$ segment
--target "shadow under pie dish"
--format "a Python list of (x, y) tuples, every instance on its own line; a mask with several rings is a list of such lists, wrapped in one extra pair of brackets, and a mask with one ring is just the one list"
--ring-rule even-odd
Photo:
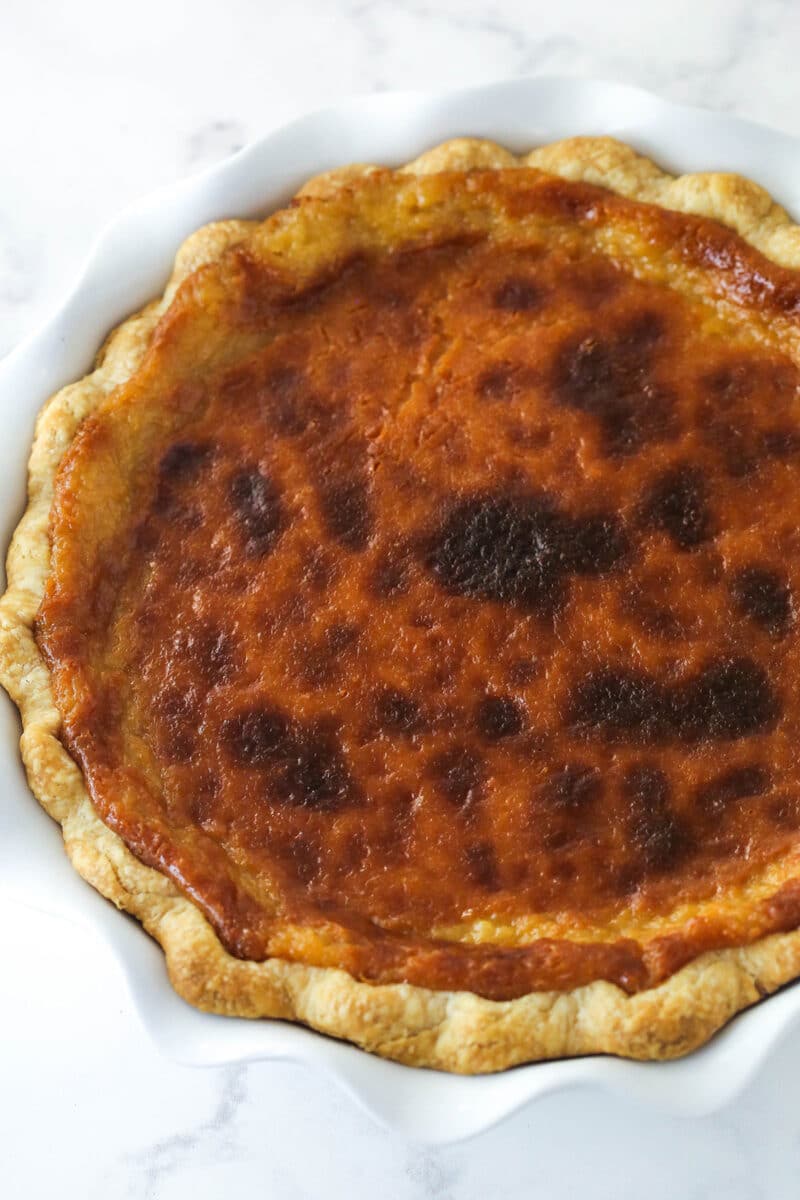
[(177, 991), (207, 1011), (294, 1018), (405, 1062), (478, 1072), (538, 1058), (599, 1051), (666, 1058), (696, 1047), (737, 1010), (799, 973), (795, 740), (797, 388), (800, 234), (756, 186), (728, 175), (670, 178), (617, 142), (578, 138), (517, 160), (490, 143), (448, 142), (400, 172), (355, 167), (311, 182), (295, 204), (261, 224), (228, 221), (200, 231), (182, 249), (167, 294), (112, 335), (91, 375), (54, 397), (40, 418), (31, 464), (30, 506), (12, 545), (3, 611), (2, 678), (24, 714), (23, 754), (34, 791), (61, 824), (77, 869), (161, 941)]

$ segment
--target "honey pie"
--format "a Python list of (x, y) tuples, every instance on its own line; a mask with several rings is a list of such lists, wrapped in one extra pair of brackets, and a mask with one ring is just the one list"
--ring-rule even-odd
[(800, 974), (800, 634), (800, 231), (755, 183), (719, 173), (672, 178), (626, 146), (604, 138), (562, 141), (520, 158), (487, 141), (450, 141), (400, 170), (354, 166), (311, 180), (288, 206), (261, 222), (225, 221), (200, 230), (183, 245), (166, 293), (111, 334), (89, 375), (53, 396), (39, 417), (30, 464), (29, 502), (8, 554), (8, 589), (0, 604), (0, 678), (23, 714), (22, 751), (32, 790), (61, 826), (76, 870), (162, 943), (174, 988), (196, 1007), (221, 1014), (293, 1019), (406, 1063), (479, 1073), (530, 1060), (599, 1052), (645, 1059), (676, 1057), (702, 1044), (736, 1012)]

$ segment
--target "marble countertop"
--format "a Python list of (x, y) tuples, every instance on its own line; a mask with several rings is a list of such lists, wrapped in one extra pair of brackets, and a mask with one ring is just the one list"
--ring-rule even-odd
[[(643, 5), (637, 0), (598, 5), (591, 0), (301, 0), (281, 5), (250, 0), (143, 0), (125, 8), (84, 0), (65, 5), (29, 0), (4, 5), (0, 14), (0, 163), (0, 356), (43, 319), (71, 283), (98, 229), (122, 206), (153, 188), (218, 159), (294, 115), (357, 91), (471, 84), (519, 74), (589, 75), (639, 84), (669, 97), (748, 116), (800, 135), (800, 6), (789, 0), (683, 0)], [(67, 1200), (208, 1200), (230, 1194), (289, 1200), (314, 1196), (387, 1195), (398, 1200), (587, 1196), (623, 1200), (645, 1194), (652, 1200), (723, 1195), (729, 1200), (796, 1200), (800, 1170), (800, 1035), (786, 1041), (739, 1100), (720, 1114), (692, 1122), (666, 1118), (589, 1090), (550, 1096), (471, 1142), (434, 1151), (378, 1129), (329, 1081), (290, 1064), (263, 1063), (235, 1069), (190, 1069), (162, 1058), (140, 1027), (114, 959), (94, 935), (24, 908), (0, 910), (0, 1030), (0, 1167), (3, 1195), (11, 1200), (36, 1200), (56, 1194)]]

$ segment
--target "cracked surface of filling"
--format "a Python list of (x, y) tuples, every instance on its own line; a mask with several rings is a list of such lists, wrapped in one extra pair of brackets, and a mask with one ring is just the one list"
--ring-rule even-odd
[(474, 991), (498, 999), (607, 978), (632, 991), (654, 984), (707, 948), (736, 945), (800, 924), (800, 890), (793, 882), (800, 829), (799, 655), (794, 602), (800, 586), (800, 398), (796, 360), (800, 279), (769, 263), (724, 227), (523, 169), (405, 179), (379, 172), (339, 195), (290, 208), (181, 286), (140, 369), (81, 428), (60, 469), (52, 518), (53, 570), (36, 628), (64, 718), (64, 740), (83, 768), (97, 811), (142, 860), (166, 872), (201, 907), (232, 954), (344, 967), (360, 978)]

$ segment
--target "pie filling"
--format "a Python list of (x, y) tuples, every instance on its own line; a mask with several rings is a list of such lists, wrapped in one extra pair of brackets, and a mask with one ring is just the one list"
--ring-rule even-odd
[(36, 630), (53, 675), (65, 743), (81, 765), (97, 812), (140, 859), (170, 876), (206, 915), (229, 952), (256, 961), (272, 955), (346, 969), (361, 979), (468, 990), (499, 999), (606, 978), (631, 991), (651, 986), (708, 948), (738, 945), (800, 924), (797, 850), (800, 826), (800, 657), (795, 614), (800, 585), (800, 275), (772, 265), (724, 227), (523, 169), (415, 178), (381, 172), (330, 200), (310, 200), (281, 214), (182, 284), (139, 371), (82, 425), (59, 471), (52, 517), (52, 571)]

